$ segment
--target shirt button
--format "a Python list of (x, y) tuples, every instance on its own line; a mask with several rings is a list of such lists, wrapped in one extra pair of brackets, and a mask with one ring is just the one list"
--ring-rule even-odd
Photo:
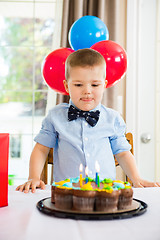
[(85, 137), (85, 141), (88, 141), (88, 139), (89, 138)]
[(89, 123), (85, 122), (85, 126), (88, 126), (88, 124)]
[(90, 154), (89, 153), (85, 154), (88, 156), (86, 157), (90, 157)]

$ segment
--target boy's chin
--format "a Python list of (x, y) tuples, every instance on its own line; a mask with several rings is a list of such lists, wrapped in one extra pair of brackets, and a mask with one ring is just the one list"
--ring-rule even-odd
[(83, 105), (84, 106), (80, 106), (77, 108), (83, 111), (90, 111), (96, 108), (97, 107), (89, 104), (85, 104), (85, 106)]

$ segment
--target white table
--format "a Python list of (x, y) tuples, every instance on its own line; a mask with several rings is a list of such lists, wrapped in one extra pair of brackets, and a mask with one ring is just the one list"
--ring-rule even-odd
[(108, 239), (115, 240), (160, 240), (160, 188), (154, 188), (134, 189), (134, 198), (140, 199), (148, 204), (148, 209), (143, 215), (127, 219), (113, 220), (93, 221), (62, 219), (46, 215), (40, 212), (36, 207), (36, 203), (43, 198), (50, 197), (50, 186), (46, 186), (46, 190), (37, 190), (35, 194), (30, 193), (26, 194), (15, 191), (15, 186), (9, 186), (9, 206), (7, 207), (0, 208), (0, 240), (49, 240), (53, 239), (60, 240), (106, 240)]

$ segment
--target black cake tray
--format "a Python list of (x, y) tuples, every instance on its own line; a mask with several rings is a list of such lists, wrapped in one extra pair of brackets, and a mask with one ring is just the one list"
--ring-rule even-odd
[(133, 199), (132, 206), (128, 209), (122, 210), (118, 210), (115, 212), (100, 212), (96, 211), (90, 212), (81, 212), (73, 210), (63, 210), (56, 208), (54, 204), (52, 203), (51, 202), (51, 198), (46, 198), (41, 200), (37, 203), (37, 207), (39, 211), (45, 214), (56, 217), (61, 218), (68, 218), (78, 220), (105, 220), (122, 219), (129, 218), (142, 215), (142, 214), (146, 212), (147, 208), (148, 207), (146, 203), (142, 201), (137, 199)]

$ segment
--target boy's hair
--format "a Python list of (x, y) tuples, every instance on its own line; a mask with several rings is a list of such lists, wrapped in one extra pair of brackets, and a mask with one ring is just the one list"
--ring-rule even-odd
[(66, 80), (68, 80), (70, 73), (70, 68), (75, 67), (90, 67), (98, 65), (104, 65), (104, 79), (106, 76), (106, 63), (104, 57), (98, 52), (94, 50), (89, 48), (84, 48), (86, 49), (80, 49), (70, 54), (67, 59), (65, 63), (65, 76)]

